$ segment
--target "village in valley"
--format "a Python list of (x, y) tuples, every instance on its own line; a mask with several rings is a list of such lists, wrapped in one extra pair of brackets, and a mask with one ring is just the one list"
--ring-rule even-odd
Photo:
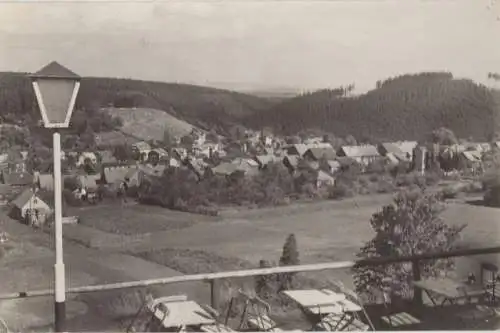
[(485, 9), (476, 2), (436, 2), (431, 5), (409, 0), (402, 2), (379, 2), (355, 7), (339, 2), (213, 2), (128, 2), (50, 3), (36, 8), (30, 3), (0, 3), (0, 64), (0, 332), (228, 332), (442, 330), (496, 330), (500, 328), (500, 242), (500, 77), (494, 45), (476, 36), (490, 36), (496, 20), (490, 20), (494, 1)]

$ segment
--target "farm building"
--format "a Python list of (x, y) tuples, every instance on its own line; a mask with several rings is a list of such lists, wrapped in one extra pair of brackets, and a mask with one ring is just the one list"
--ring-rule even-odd
[(304, 153), (303, 158), (312, 161), (318, 161), (322, 159), (324, 159), (329, 160), (327, 161), (334, 160), (336, 157), (336, 153), (332, 146), (328, 147), (320, 148), (310, 148)]
[(28, 216), (36, 219), (41, 219), (46, 216), (51, 212), (50, 206), (43, 200), (31, 189), (26, 189), (17, 197), (11, 202), (12, 209), (11, 212), (11, 216), (18, 219), (25, 220)]
[(367, 165), (376, 160), (382, 158), (378, 151), (377, 147), (370, 145), (362, 145), (360, 146), (342, 146), (337, 153), (338, 156), (343, 157), (349, 157), (366, 166)]
[(321, 170), (319, 170), (316, 174), (316, 188), (318, 188), (332, 186), (335, 184), (335, 178), (331, 175)]

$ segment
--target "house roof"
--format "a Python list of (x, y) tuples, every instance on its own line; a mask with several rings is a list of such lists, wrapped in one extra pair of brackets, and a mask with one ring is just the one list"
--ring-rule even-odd
[(392, 143), (397, 147), (404, 153), (412, 155), (413, 154), (413, 150), (418, 146), (418, 142), (416, 141), (399, 141)]
[(385, 142), (387, 143), (382, 143), (381, 145), (386, 154), (403, 154), (403, 152), (395, 143), (389, 142)]
[(212, 172), (217, 175), (230, 175), (239, 170), (238, 165), (231, 163), (229, 163), (225, 162), (227, 163), (222, 163), (217, 166), (213, 168), (212, 167)]
[(33, 184), (33, 175), (25, 172), (23, 173), (5, 173), (3, 174), (4, 182), (5, 184), (14, 185), (28, 185)]
[(361, 146), (342, 146), (341, 149), (344, 153), (346, 157), (352, 157), (354, 158), (359, 157), (376, 156), (380, 156), (376, 147), (372, 145), (363, 145)]
[(303, 155), (307, 150), (309, 148), (307, 145), (303, 144), (294, 144), (286, 147), (284, 147), (284, 150), (288, 153), (286, 154), (290, 154), (290, 150), (291, 150), (295, 149), (297, 152), (299, 156), (303, 156)]
[(330, 167), (331, 168), (335, 170), (341, 167), (341, 165), (339, 161), (335, 160), (328, 160), (327, 162)]
[(320, 170), (317, 172), (317, 180), (334, 180), (335, 178), (327, 172)]
[(168, 156), (168, 153), (165, 149), (161, 148), (156, 148), (152, 150), (156, 152), (161, 156)]
[(324, 157), (327, 160), (332, 160), (336, 158), (336, 153), (332, 146), (328, 147), (318, 148), (310, 148), (304, 153), (310, 155), (317, 160), (318, 160)]
[(36, 196), (39, 200), (44, 201), (37, 195), (35, 194), (31, 188), (29, 188), (25, 190), (10, 203), (17, 208), (21, 208), (26, 205), (33, 196)]
[(385, 157), (390, 163), (395, 164), (399, 164), (400, 161), (400, 157), (399, 159), (394, 153), (387, 153), (385, 156)]
[(264, 166), (270, 163), (274, 162), (278, 162), (282, 160), (283, 159), (279, 157), (274, 155), (257, 155), (259, 156), (255, 156), (255, 160), (262, 166)]
[(463, 156), (469, 161), (474, 162), (479, 162), (482, 160), (481, 157), (481, 153), (478, 151), (466, 151), (462, 152)]
[(233, 159), (231, 163), (234, 164), (246, 167), (248, 166), (253, 167), (257, 167), (259, 166), (258, 162), (249, 158), (239, 157), (234, 159)]
[(39, 184), (41, 188), (49, 189), (53, 189), (54, 183), (53, 175), (51, 174), (39, 174), (37, 177)]
[(296, 155), (288, 155), (284, 157), (283, 160), (284, 162), (286, 159), (291, 166), (296, 167), (298, 164), (300, 160), (300, 157)]
[(151, 147), (147, 142), (141, 141), (142, 142), (137, 142), (132, 145), (137, 149), (141, 151), (144, 150), (150, 150), (151, 148)]

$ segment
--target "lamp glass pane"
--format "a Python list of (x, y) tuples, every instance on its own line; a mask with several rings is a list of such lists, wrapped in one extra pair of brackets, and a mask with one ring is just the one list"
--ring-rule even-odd
[(47, 118), (50, 124), (57, 124), (64, 123), (68, 110), (69, 105), (72, 97), (75, 85), (75, 81), (58, 79), (39, 79), (37, 81), (46, 111)]

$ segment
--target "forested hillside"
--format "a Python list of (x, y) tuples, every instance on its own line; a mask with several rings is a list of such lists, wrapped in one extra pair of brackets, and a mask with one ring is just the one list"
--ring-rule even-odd
[(377, 88), (365, 94), (354, 97), (342, 97), (337, 90), (324, 90), (304, 95), (284, 101), (265, 113), (260, 113), (248, 118), (246, 123), (254, 127), (271, 126), (284, 134), (292, 134), (305, 129), (315, 128), (342, 137), (349, 135), (365, 140), (402, 139), (427, 139), (432, 130), (441, 127), (449, 127), (458, 137), (467, 138), (472, 137), (478, 140), (486, 140), (493, 134), (494, 120), (493, 114), (495, 109), (499, 110), (491, 91), (485, 87), (465, 79), (456, 79), (449, 73), (420, 73), (422, 74), (406, 75), (377, 82)]
[[(182, 84), (153, 82), (125, 79), (99, 78), (83, 78), (76, 105), (76, 109), (94, 109), (105, 106), (126, 107), (143, 107), (164, 110), (178, 118), (203, 128), (222, 127), (235, 123), (239, 123), (241, 118), (246, 117), (256, 112), (268, 109), (272, 103), (269, 99), (218, 89)], [(0, 116), (9, 122), (16, 122), (27, 117), (39, 118), (38, 111), (29, 79), (22, 73), (0, 73)]]

